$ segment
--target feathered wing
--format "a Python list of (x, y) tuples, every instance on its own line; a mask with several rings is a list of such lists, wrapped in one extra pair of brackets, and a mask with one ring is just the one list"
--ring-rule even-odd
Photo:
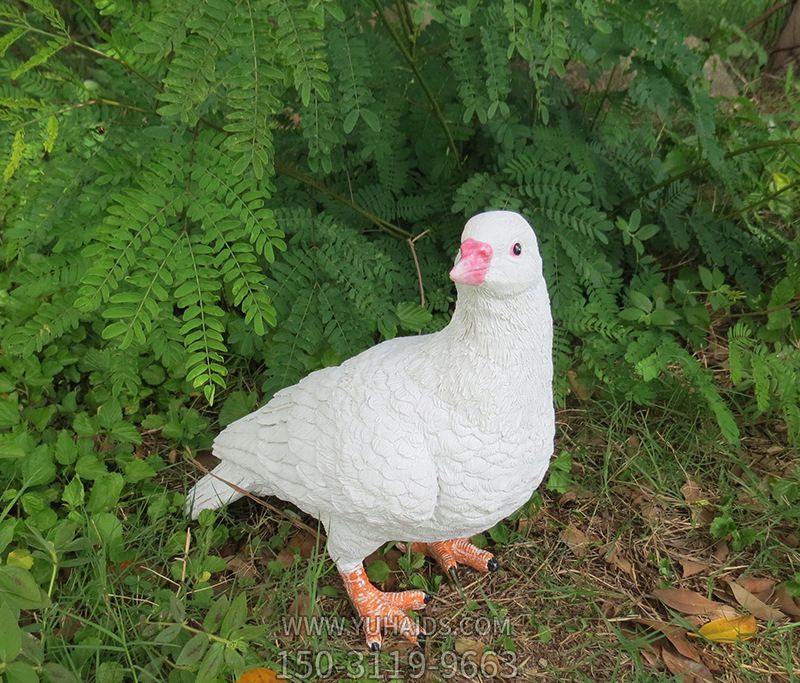
[(297, 384), (279, 392), (265, 407), (229, 425), (215, 440), (212, 453), (223, 461), (218, 467), (232, 467), (249, 482), (248, 489), (259, 495), (274, 495), (288, 501), (327, 524), (330, 519), (348, 520), (351, 525), (363, 524), (374, 529), (396, 529), (432, 516), (438, 492), (435, 468), (423, 441), (424, 411), (402, 370), (404, 349), (412, 340), (405, 338), (379, 345), (337, 367), (316, 371)]

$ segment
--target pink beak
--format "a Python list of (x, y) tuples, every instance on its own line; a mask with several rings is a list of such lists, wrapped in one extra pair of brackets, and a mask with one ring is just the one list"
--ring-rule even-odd
[(490, 265), (493, 252), (491, 245), (469, 238), (462, 243), (460, 249), (460, 258), (448, 275), (457, 284), (479, 285), (484, 282)]

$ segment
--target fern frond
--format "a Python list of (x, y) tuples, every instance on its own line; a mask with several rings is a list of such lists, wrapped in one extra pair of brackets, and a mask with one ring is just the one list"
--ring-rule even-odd
[(223, 339), (224, 327), (224, 313), (219, 304), (219, 294), (220, 284), (214, 268), (213, 250), (201, 235), (184, 235), (177, 257), (174, 276), (176, 288), (174, 294), (177, 306), (183, 310), (183, 324), (180, 331), (187, 352), (186, 367), (186, 379), (196, 388), (201, 389), (209, 403), (213, 403), (216, 390), (225, 386), (226, 369), (224, 363), (225, 344)]
[(251, 169), (258, 180), (272, 176), (274, 156), (270, 120), (281, 104), (271, 90), (281, 78), (279, 72), (263, 62), (262, 53), (269, 54), (267, 46), (270, 42), (264, 32), (265, 22), (259, 21), (254, 0), (243, 0), (244, 11), (242, 21), (237, 24), (238, 57), (240, 62), (226, 74), (227, 100), (230, 108), (224, 130), (231, 134), (225, 138), (225, 147), (237, 158), (231, 169), (231, 174), (241, 176), (247, 169)]
[(84, 256), (93, 262), (83, 279), (76, 304), (79, 310), (86, 312), (97, 309), (117, 288), (134, 263), (141, 247), (149, 242), (154, 235), (161, 233), (176, 214), (181, 211), (183, 198), (182, 189), (174, 184), (181, 180), (157, 172), (154, 164), (150, 171), (142, 175), (142, 185), (147, 189), (129, 189), (114, 195), (114, 204), (110, 207), (105, 221), (94, 241), (84, 250)]
[(276, 27), (275, 46), (284, 65), (292, 72), (294, 85), (304, 106), (309, 106), (313, 95), (322, 100), (328, 100), (330, 95), (328, 85), (329, 81), (328, 68), (325, 58), (325, 42), (323, 34), (324, 22), (324, 7), (320, 5), (314, 8), (302, 0), (268, 0), (267, 4), (268, 12), (274, 19)]

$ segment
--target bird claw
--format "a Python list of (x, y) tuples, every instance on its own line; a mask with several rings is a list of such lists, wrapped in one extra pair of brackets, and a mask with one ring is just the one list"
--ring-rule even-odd
[(362, 566), (353, 571), (341, 574), (347, 592), (360, 618), (366, 637), (367, 646), (373, 652), (380, 651), (382, 640), (381, 630), (393, 629), (414, 644), (424, 644), (425, 636), (418, 624), (408, 616), (407, 612), (413, 610), (421, 610), (430, 602), (431, 596), (423, 591), (381, 592), (373, 586), (367, 577)]
[(459, 578), (453, 573), (458, 564), (462, 564), (482, 572), (493, 572), (499, 570), (499, 564), (492, 554), (477, 547), (464, 538), (452, 539), (454, 540), (426, 543), (412, 543), (412, 551), (421, 552), (434, 558), (456, 584)]

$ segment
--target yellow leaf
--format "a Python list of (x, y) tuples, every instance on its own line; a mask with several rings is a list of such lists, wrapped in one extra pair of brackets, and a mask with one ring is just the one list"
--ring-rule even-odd
[(774, 186), (777, 191), (782, 189), (791, 182), (790, 177), (783, 173), (777, 172), (772, 172), (772, 181)]
[(751, 615), (747, 615), (735, 618), (721, 618), (713, 620), (709, 622), (699, 629), (698, 634), (708, 640), (716, 642), (735, 642), (749, 639), (758, 631), (755, 618)]
[(12, 566), (19, 567), (26, 570), (30, 570), (33, 564), (34, 560), (30, 552), (25, 549), (19, 549), (10, 552), (7, 557), (7, 565)]
[(279, 678), (276, 672), (270, 669), (259, 667), (245, 672), (238, 678), (236, 683), (281, 683), (282, 679)]

